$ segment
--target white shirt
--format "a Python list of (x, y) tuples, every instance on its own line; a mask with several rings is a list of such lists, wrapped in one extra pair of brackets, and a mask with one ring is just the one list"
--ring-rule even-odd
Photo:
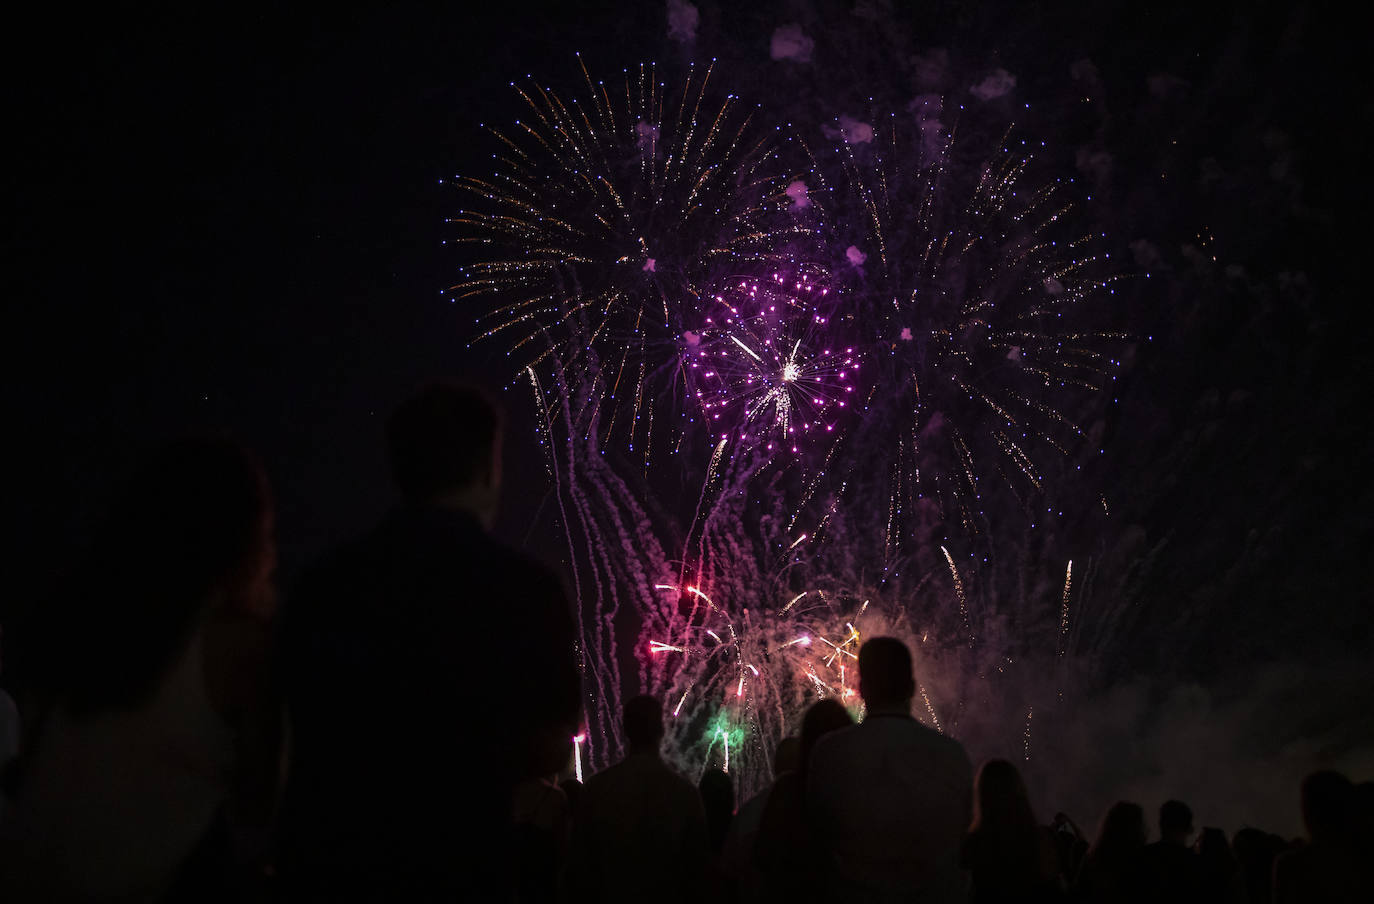
[(972, 816), (972, 764), (960, 743), (925, 726), (908, 715), (871, 714), (862, 724), (831, 733), (818, 741), (809, 759), (806, 809), (814, 836), (830, 857), (842, 901), (964, 901), (966, 884), (959, 863), (960, 844)]

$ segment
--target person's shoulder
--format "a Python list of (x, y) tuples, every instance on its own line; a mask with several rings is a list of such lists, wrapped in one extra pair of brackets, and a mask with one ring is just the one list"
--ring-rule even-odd
[(1320, 858), (1320, 852), (1313, 844), (1303, 844), (1303, 845), (1286, 850), (1278, 854), (1274, 862), (1276, 870), (1286, 870), (1290, 871), (1306, 869), (1313, 861)]
[(667, 763), (662, 763), (666, 782), (670, 784), (681, 794), (689, 795), (695, 798), (700, 798), (700, 791), (695, 784), (675, 768)]
[(861, 731), (862, 723), (835, 730), (827, 733), (816, 741), (809, 755), (808, 773), (818, 769), (829, 769), (832, 763), (844, 763), (855, 755), (855, 749), (867, 747), (870, 740), (869, 732)]
[(596, 798), (604, 794), (616, 784), (623, 771), (624, 761), (612, 765), (587, 777), (583, 783), (584, 789), (584, 796), (589, 800)]
[(735, 822), (731, 825), (738, 824), (742, 827), (752, 824), (757, 824), (758, 818), (766, 806), (774, 786), (765, 786), (762, 790), (756, 793), (736, 809), (735, 816)]
[(336, 582), (352, 580), (352, 576), (358, 572), (369, 568), (386, 544), (387, 522), (382, 522), (361, 533), (346, 538), (326, 548), (305, 566), (296, 582), (295, 589), (300, 593), (319, 586)]
[(929, 745), (939, 751), (944, 756), (952, 762), (967, 764), (971, 763), (965, 747), (958, 739), (946, 733), (917, 722), (920, 733)]
[(1138, 858), (1140, 862), (1147, 865), (1152, 869), (1162, 868), (1164, 861), (1168, 859), (1168, 852), (1163, 849), (1161, 840), (1146, 844), (1143, 848), (1139, 849)]
[(283, 600), (282, 611), (285, 637), (292, 637), (308, 626), (329, 623), (339, 626), (351, 616), (362, 617), (378, 604), (378, 590), (394, 583), (396, 575), (406, 570), (399, 551), (407, 546), (399, 537), (397, 520), (394, 515), (383, 519), (363, 532), (349, 537), (325, 549), (306, 565), (288, 588)]
[(500, 539), (489, 534), (485, 536), (487, 542), (484, 551), (489, 565), (504, 570), (526, 585), (538, 585), (545, 589), (561, 591), (561, 582), (554, 570), (536, 557), (507, 543)]
[(633, 755), (626, 758), (622, 763), (627, 774), (633, 774), (641, 783), (662, 789), (668, 789), (671, 794), (680, 797), (688, 796), (699, 797), (700, 793), (696, 786), (674, 766), (661, 757)]
[(956, 738), (921, 722), (914, 718), (883, 720), (890, 723), (880, 735), (876, 732), (872, 743), (876, 744), (900, 746), (930, 764), (940, 764), (941, 768), (972, 774), (971, 761), (962, 743)]
[(664, 781), (671, 787), (678, 807), (685, 813), (704, 814), (704, 805), (699, 788), (675, 769), (665, 763), (665, 768), (669, 777)]

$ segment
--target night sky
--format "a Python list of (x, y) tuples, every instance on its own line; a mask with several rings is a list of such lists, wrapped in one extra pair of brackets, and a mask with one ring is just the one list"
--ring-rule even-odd
[[(608, 72), (645, 60), (719, 59), (718, 71), (734, 89), (805, 131), (842, 114), (862, 115), (867, 97), (900, 109), (934, 59), (948, 84), (966, 87), (1001, 69), (1017, 79), (1002, 99), (1021, 124), (1094, 193), (1093, 215), (1132, 269), (1152, 277), (1129, 297), (1131, 329), (1148, 336), (1100, 416), (1119, 567), (1135, 571), (1137, 637), (1103, 683), (1125, 689), (1158, 678), (1143, 695), (1168, 712), (1183, 687), (1207, 697), (1178, 721), (1289, 722), (1262, 742), (1316, 760), (1374, 765), (1374, 726), (1357, 705), (1370, 686), (1371, 437), (1366, 400), (1373, 383), (1365, 333), (1370, 78), (1360, 62), (1365, 37), (1315, 4), (837, 2), (738, 4), (700, 0), (694, 38), (671, 37), (663, 3), (540, 5), (521, 1), (439, 12), (258, 11), (48, 15), (9, 32), (10, 278), (7, 292), (10, 575), (0, 621), (29, 604), (61, 567), (134, 459), (158, 439), (205, 426), (227, 427), (264, 456), (277, 493), (284, 582), (328, 545), (365, 529), (392, 501), (380, 441), (385, 412), (426, 377), (461, 374), (499, 389), (513, 374), (501, 346), (467, 347), (472, 316), (440, 297), (459, 265), (443, 221), (459, 204), (438, 180), (473, 169), (488, 152), (476, 124), (518, 116), (506, 83), (527, 73), (569, 81), (576, 51)], [(555, 562), (544, 482), (521, 393), (511, 392), (507, 471), (514, 475), (499, 532)], [(816, 42), (809, 61), (771, 59), (770, 35), (791, 23)]]

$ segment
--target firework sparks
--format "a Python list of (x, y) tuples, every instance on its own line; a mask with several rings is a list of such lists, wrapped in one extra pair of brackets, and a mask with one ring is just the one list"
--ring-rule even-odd
[(1072, 581), (1072, 560), (1069, 560), (1066, 567), (1061, 607), (1059, 634), (1058, 656), (1062, 658), (1067, 650), (1065, 646), (1069, 629), (1069, 611)]
[(983, 532), (982, 501), (991, 474), (1001, 478), (1027, 509), (1045, 487), (1040, 448), (1067, 455), (1086, 435), (1066, 412), (1077, 408), (1083, 392), (1098, 392), (1110, 385), (1120, 365), (1116, 351), (1131, 339), (1126, 333), (1084, 327), (1095, 300), (1110, 295), (1115, 280), (1098, 235), (1074, 231), (1062, 180), (1033, 184), (1034, 154), (1016, 149), (1009, 132), (979, 168), (955, 162), (955, 129), (945, 132), (936, 152), (922, 152), (922, 137), (905, 135), (903, 122), (894, 116), (860, 147), (843, 140), (836, 150), (850, 188), (834, 216), (833, 248), (847, 248), (845, 259), (831, 268), (834, 275), (851, 274), (851, 280), (834, 282), (859, 321), (872, 327), (870, 378), (890, 386), (897, 404), (880, 419), (892, 440), (888, 542), (895, 545), (902, 531), (901, 517), (925, 494), (935, 496), (968, 534)]
[(684, 347), (684, 364), (695, 385), (693, 395), (709, 428), (723, 438), (733, 435), (741, 442), (759, 441), (770, 451), (778, 449), (796, 453), (811, 441), (834, 433), (855, 389), (861, 359), (853, 345), (836, 345), (826, 306), (829, 289), (814, 281), (812, 273), (805, 271), (795, 277), (776, 271), (770, 279), (733, 278), (712, 295), (700, 328), (690, 332), (695, 340)]
[[(969, 680), (996, 680), (1014, 661), (997, 649), (999, 601), (968, 546), (986, 555), (987, 540), (969, 536), (957, 566), (949, 528), (985, 533), (984, 494), (1003, 484), (1028, 513), (1054, 477), (1053, 455), (1072, 455), (1085, 439), (1080, 400), (1114, 380), (1123, 334), (1093, 329), (1088, 303), (1112, 291), (1094, 236), (1074, 232), (1062, 185), (1032, 186), (1033, 157), (1002, 147), (974, 170), (954, 163), (952, 131), (935, 154), (906, 151), (894, 122), (801, 174), (778, 154), (785, 144), (733, 98), (713, 99), (708, 68), (671, 90), (645, 65), (605, 85), (586, 74), (575, 98), (529, 81), (515, 88), (527, 111), (513, 127), (492, 131), (498, 147), (492, 175), (456, 181), (467, 203), (452, 221), (475, 256), (450, 290), (455, 299), (495, 304), (480, 320), (480, 337), (509, 341), (536, 399), (538, 432), (572, 561), (584, 672), (594, 704), (575, 744), (575, 769), (618, 750), (622, 613), (641, 619), (635, 650), (641, 687), (675, 703), (668, 745), (700, 769), (718, 761), (757, 788), (766, 776), (766, 746), (796, 727), (800, 712), (820, 697), (857, 704), (854, 670), (862, 638), (884, 631), (912, 639), (921, 701), (936, 731), (957, 731)], [(663, 499), (664, 468), (649, 468), (657, 423), (681, 462), (682, 513)], [(1060, 603), (1054, 651), (1067, 656), (1071, 601), (1082, 619), (1094, 572), (1081, 573), (1076, 602), (1070, 560)], [(1035, 601), (1039, 618), (1053, 619), (1053, 589)], [(643, 456), (627, 471), (611, 445)], [(1029, 759), (1033, 707), (1027, 707), (1023, 754)]]
[(808, 230), (795, 222), (786, 188), (795, 178), (779, 161), (777, 148), (732, 95), (713, 100), (710, 68), (689, 74), (681, 89), (669, 89), (653, 65), (643, 65), (610, 82), (595, 81), (583, 65), (581, 96), (569, 96), (534, 82), (511, 83), (527, 114), (507, 128), (487, 128), (497, 145), (491, 176), (460, 176), (452, 182), (464, 197), (464, 207), (448, 221), (459, 231), (452, 243), (473, 249), (475, 258), (446, 291), (454, 301), (491, 297), (498, 305), (480, 320), (480, 339), (503, 338), (532, 365), (558, 355), (562, 368), (595, 375), (597, 410), (607, 413), (602, 442), (618, 432), (631, 446), (648, 444), (647, 407), (656, 390), (650, 383), (662, 369), (658, 353), (681, 336), (709, 282), (726, 266), (763, 265), (783, 259), (786, 244)]

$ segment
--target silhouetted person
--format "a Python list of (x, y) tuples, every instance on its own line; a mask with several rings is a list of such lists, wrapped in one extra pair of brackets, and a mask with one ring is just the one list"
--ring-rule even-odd
[(753, 850), (753, 860), (762, 875), (763, 900), (775, 902), (792, 902), (812, 895), (830, 879), (824, 860), (807, 818), (806, 801), (807, 776), (813, 751), (821, 738), (835, 731), (853, 726), (853, 719), (843, 705), (835, 698), (826, 698), (811, 705), (803, 716), (801, 740), (796, 771), (778, 774), (763, 811)]
[(279, 771), (282, 716), (270, 683), (270, 625), (274, 604), (272, 581), (275, 559), (270, 491), (256, 458), (228, 439), (199, 438), (173, 442), (145, 461), (117, 502), (86, 557), (57, 592), (5, 637), (25, 728), (23, 748), (11, 776), (14, 807), (6, 817), (0, 865), (0, 900), (217, 900), (243, 878), (233, 866), (251, 852), (231, 846), (235, 838), (263, 846)]
[(516, 787), (513, 803), (513, 871), (515, 878), (515, 900), (519, 903), (556, 901), (560, 898), (562, 890), (562, 874), (566, 861), (571, 829), (571, 818), (569, 802), (561, 787), (550, 778), (526, 779)]
[(1301, 786), (1302, 813), (1309, 841), (1305, 846), (1279, 856), (1274, 865), (1273, 903), (1280, 904), (1370, 901), (1374, 894), (1368, 882), (1368, 865), (1361, 859), (1356, 840), (1354, 785), (1343, 775), (1333, 771), (1318, 771), (1306, 777)]
[(970, 872), (972, 883), (972, 901), (978, 904), (1055, 900), (1061, 893), (1057, 857), (1049, 832), (1036, 822), (1024, 782), (1013, 764), (1005, 760), (993, 759), (983, 764), (975, 778), (974, 793), (974, 820), (962, 846), (961, 865)]
[(1201, 879), (1200, 900), (1211, 902), (1225, 901), (1235, 881), (1236, 863), (1223, 829), (1212, 827), (1206, 827), (1199, 833), (1194, 849), (1198, 857)]
[(513, 789), (523, 779), (557, 773), (567, 762), (579, 716), (579, 687), (571, 610), (554, 573), (489, 535), (499, 498), (501, 433), (498, 412), (482, 393), (463, 387), (435, 383), (400, 405), (386, 423), (390, 465), (404, 502), (368, 534), (331, 552), (304, 576), (286, 608), (283, 661), (294, 744), (283, 816), (280, 873), (288, 889), (298, 897), (405, 900), (478, 894), (493, 896), (490, 885), (510, 889), (509, 839)]
[(1141, 862), (1146, 840), (1146, 826), (1143, 809), (1137, 804), (1118, 800), (1107, 812), (1103, 819), (1097, 836), (1085, 857), (1073, 889), (1073, 899), (1088, 904), (1114, 904), (1142, 901), (1141, 876)]
[(921, 724), (911, 716), (911, 702), (916, 690), (910, 651), (896, 638), (880, 637), (864, 642), (859, 652), (860, 693), (868, 709), (862, 724), (833, 733), (818, 743), (810, 758), (807, 780), (807, 819), (838, 881), (833, 888), (840, 900), (962, 901), (966, 885), (959, 864), (960, 845), (971, 820), (972, 767), (961, 743)]
[(720, 768), (707, 768), (698, 783), (698, 789), (704, 806), (710, 855), (707, 868), (705, 895), (715, 899), (728, 895), (731, 886), (724, 869), (722, 856), (725, 840), (734, 817), (734, 789), (729, 775)]
[[(0, 777), (4, 776), (11, 762), (19, 753), (20, 717), (17, 706), (12, 698), (4, 688), (0, 686)], [(6, 789), (0, 780), (0, 822), (3, 822), (6, 803)], [(0, 679), (4, 679), (3, 660), (3, 643), (0, 642)], [(4, 640), (0, 632), (0, 641)]]
[(1284, 851), (1286, 844), (1281, 837), (1253, 828), (1245, 828), (1236, 832), (1232, 841), (1232, 847), (1238, 867), (1239, 890), (1247, 904), (1269, 904), (1272, 900), (1272, 881), (1274, 860)]
[(1367, 780), (1356, 785), (1354, 795), (1354, 815), (1356, 839), (1358, 848), (1367, 862), (1374, 861), (1374, 781)]
[(705, 814), (699, 790), (662, 760), (660, 749), (664, 735), (661, 704), (654, 697), (643, 695), (629, 699), (624, 705), (623, 724), (628, 751), (621, 762), (589, 778), (585, 784), (584, 815), (572, 868), (579, 874), (574, 884), (579, 899), (601, 902), (689, 902), (699, 900), (709, 853)]
[(728, 831), (721, 859), (724, 873), (734, 887), (734, 899), (743, 902), (759, 901), (762, 894), (762, 876), (754, 861), (754, 850), (764, 812), (773, 789), (784, 774), (796, 772), (799, 766), (801, 745), (800, 737), (790, 736), (781, 740), (775, 748), (772, 766), (774, 781), (739, 807)]
[(585, 785), (574, 778), (567, 778), (558, 783), (559, 788), (563, 791), (568, 804), (569, 817), (574, 827), (584, 819), (585, 795)]
[(1059, 873), (1066, 883), (1071, 883), (1077, 875), (1089, 846), (1081, 831), (1068, 815), (1062, 812), (1057, 812), (1049, 827), (1056, 851), (1059, 867)]
[(702, 799), (706, 817), (709, 845), (713, 853), (720, 855), (734, 815), (734, 789), (729, 775), (720, 769), (712, 768), (704, 771), (698, 786)]
[(1183, 801), (1170, 800), (1161, 805), (1159, 813), (1160, 840), (1147, 845), (1142, 855), (1142, 893), (1145, 901), (1172, 904), (1192, 904), (1200, 900), (1202, 879), (1201, 865), (1197, 855), (1189, 845), (1194, 831), (1192, 811)]

